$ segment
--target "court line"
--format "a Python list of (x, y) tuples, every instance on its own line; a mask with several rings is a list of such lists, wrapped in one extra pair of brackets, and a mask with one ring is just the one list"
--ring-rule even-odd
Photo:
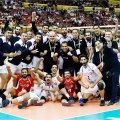
[(19, 116), (7, 113), (3, 112), (0, 111), (0, 113), (2, 113), (8, 115), (15, 117), (16, 117), (27, 120), (32, 120), (30, 119)]
[(96, 114), (108, 112), (116, 110), (120, 110), (120, 108), (116, 108), (118, 109), (114, 109), (106, 111), (94, 113), (92, 114), (88, 114), (77, 116), (67, 118), (61, 119), (59, 120), (65, 120), (72, 119), (78, 117), (80, 117), (92, 115), (96, 115)]

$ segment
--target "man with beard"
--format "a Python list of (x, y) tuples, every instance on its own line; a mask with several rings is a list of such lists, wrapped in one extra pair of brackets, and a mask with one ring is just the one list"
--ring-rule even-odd
[(82, 67), (80, 69), (80, 74), (85, 77), (87, 81), (85, 82), (86, 81), (82, 81), (80, 82), (81, 86), (81, 91), (83, 94), (83, 98), (87, 100), (91, 97), (95, 97), (95, 96), (98, 90), (101, 98), (100, 102), (100, 106), (104, 106), (105, 105), (104, 96), (105, 83), (104, 82), (102, 79), (102, 75), (98, 68), (97, 67), (97, 66), (92, 63), (88, 63), (88, 60), (86, 56), (84, 55), (83, 54), (80, 58), (80, 62), (82, 63)]
[(43, 41), (44, 44), (46, 42), (48, 38), (49, 26), (45, 25), (42, 27), (42, 29)]
[(73, 77), (74, 75), (75, 69), (74, 64), (79, 62), (77, 55), (75, 51), (76, 50), (72, 50), (72, 52), (69, 48), (68, 43), (64, 41), (63, 43), (62, 41), (61, 48), (58, 52), (58, 53), (55, 54), (54, 57), (60, 57), (61, 56), (63, 60), (63, 74), (65, 70), (68, 69), (69, 69)]
[[(65, 42), (63, 41), (68, 42), (72, 39), (68, 36), (68, 32), (67, 28), (62, 28), (62, 32), (61, 30), (62, 34), (62, 38), (61, 36), (59, 43), (60, 42), (61, 45), (63, 43), (61, 42)], [(59, 64), (59, 71), (60, 75), (62, 75), (63, 65), (63, 60), (61, 56), (58, 58)]]
[(92, 37), (91, 32), (87, 31), (85, 34), (85, 39), (87, 46), (89, 52), (88, 53), (88, 57), (90, 54), (91, 49), (92, 51)]
[(59, 41), (60, 41), (60, 44), (65, 41), (67, 42), (71, 40), (70, 36), (69, 38), (67, 34), (68, 32), (67, 28), (62, 28), (62, 32), (61, 30), (62, 36)]
[[(68, 44), (76, 53), (78, 58), (81, 57), (79, 56), (83, 54), (87, 56), (88, 51), (87, 46), (87, 45), (84, 39), (79, 39), (79, 33), (77, 29), (73, 29), (72, 31), (73, 39), (72, 40), (68, 42)], [(75, 69), (76, 74), (79, 70), (81, 66), (82, 65), (78, 62), (79, 63), (74, 64), (75, 68)]]
[(10, 77), (12, 77), (17, 80), (18, 80), (18, 85), (15, 89), (14, 87), (9, 89), (0, 96), (2, 99), (2, 107), (6, 107), (10, 102), (7, 98), (11, 97), (20, 96), (30, 91), (30, 90), (33, 85), (33, 81), (34, 81), (32, 77), (30, 76), (28, 76), (28, 70), (25, 68), (24, 67), (21, 71), (21, 75), (16, 75), (12, 74), (12, 73), (9, 66), (7, 66), (8, 73), (12, 76)]
[[(64, 77), (62, 78), (60, 78), (61, 84), (59, 84), (59, 88), (61, 93), (62, 93), (61, 102), (63, 106), (70, 106), (73, 102), (74, 104), (74, 99), (78, 98), (79, 100), (80, 106), (83, 106), (84, 104), (84, 99), (83, 101), (82, 97), (80, 90), (81, 89), (76, 86), (78, 84), (76, 82), (80, 80), (81, 80), (81, 75), (78, 74), (76, 78), (72, 77), (70, 71), (69, 70), (65, 70), (64, 73)], [(70, 98), (67, 97), (68, 95), (69, 97)], [(61, 90), (64, 89), (66, 90)]]

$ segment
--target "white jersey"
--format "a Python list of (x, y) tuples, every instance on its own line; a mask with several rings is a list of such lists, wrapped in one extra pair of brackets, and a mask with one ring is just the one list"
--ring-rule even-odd
[(52, 77), (52, 82), (53, 88), (58, 88), (58, 85), (61, 83), (57, 80), (56, 76), (54, 77)]
[[(58, 85), (61, 83), (57, 80), (56, 76), (52, 76), (52, 84), (53, 88), (58, 88)], [(44, 76), (46, 76), (46, 74), (48, 73), (44, 72)]]
[(43, 79), (41, 84), (36, 87), (38, 88), (34, 88), (33, 91), (30, 92), (34, 93), (38, 96), (40, 96), (42, 91), (42, 87), (44, 83)]
[(96, 68), (97, 70), (97, 66), (92, 63), (88, 63), (86, 67), (82, 66), (80, 69), (80, 73), (84, 76), (85, 76), (85, 77), (89, 83), (94, 83), (96, 81), (97, 77), (96, 73), (95, 72)]

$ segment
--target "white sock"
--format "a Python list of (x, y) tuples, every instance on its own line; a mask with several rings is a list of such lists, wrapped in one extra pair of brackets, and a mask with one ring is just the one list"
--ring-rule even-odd
[(104, 100), (104, 98), (101, 98), (101, 100)]
[(70, 97), (69, 94), (64, 95), (68, 98)]

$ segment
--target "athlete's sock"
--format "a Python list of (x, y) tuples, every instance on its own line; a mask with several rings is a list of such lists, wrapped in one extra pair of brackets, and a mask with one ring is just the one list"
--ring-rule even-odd
[(70, 98), (69, 94), (64, 95), (69, 99)]
[(104, 98), (101, 98), (101, 100), (104, 100)]

